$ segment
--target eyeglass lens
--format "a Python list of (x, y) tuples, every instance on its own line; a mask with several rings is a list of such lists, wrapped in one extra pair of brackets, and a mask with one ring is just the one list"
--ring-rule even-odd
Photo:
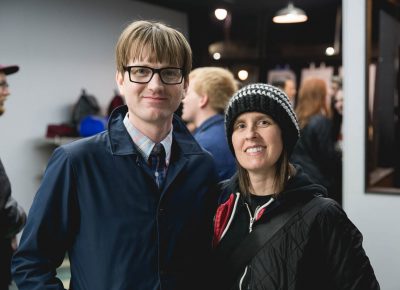
[(5, 88), (9, 87), (9, 84), (5, 81), (1, 81), (0, 83), (0, 87), (4, 87)]
[(183, 76), (181, 68), (168, 68), (154, 69), (149, 67), (139, 66), (128, 67), (130, 70), (130, 80), (133, 82), (142, 83), (146, 83), (150, 82), (152, 78), (155, 73), (159, 73), (162, 82), (166, 84), (178, 84), (182, 82)]

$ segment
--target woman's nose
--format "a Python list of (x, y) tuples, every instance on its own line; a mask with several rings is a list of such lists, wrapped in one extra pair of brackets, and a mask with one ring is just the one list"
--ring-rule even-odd
[(248, 139), (252, 139), (257, 137), (257, 132), (255, 126), (248, 126), (245, 132), (245, 138)]

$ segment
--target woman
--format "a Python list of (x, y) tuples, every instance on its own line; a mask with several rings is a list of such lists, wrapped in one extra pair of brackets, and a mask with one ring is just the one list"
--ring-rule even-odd
[(317, 78), (309, 78), (302, 83), (297, 101), (296, 112), (298, 118), (302, 136), (295, 147), (290, 161), (295, 164), (299, 164), (315, 183), (320, 184), (326, 187), (330, 196), (340, 203), (341, 199), (340, 189), (338, 187), (338, 180), (341, 175), (341, 158), (339, 153), (335, 149), (335, 141), (332, 135), (333, 128), (329, 110), (326, 102), (327, 88), (325, 81)]
[[(322, 289), (326, 290), (335, 289), (380, 289), (369, 261), (362, 247), (362, 236), (337, 203), (325, 197), (326, 191), (324, 187), (312, 183), (299, 167), (295, 168), (287, 161), (299, 137), (300, 131), (296, 116), (287, 97), (281, 90), (267, 84), (252, 84), (241, 89), (232, 97), (225, 114), (225, 123), (229, 146), (235, 156), (238, 167), (238, 173), (224, 184), (214, 222), (214, 244), (216, 259), (217, 289)], [(255, 233), (260, 233), (260, 229), (267, 230), (257, 239), (261, 240), (271, 234), (270, 240), (264, 240), (258, 245), (248, 238)], [(238, 267), (238, 256), (246, 263)], [(253, 256), (242, 258), (250, 251), (254, 251)]]

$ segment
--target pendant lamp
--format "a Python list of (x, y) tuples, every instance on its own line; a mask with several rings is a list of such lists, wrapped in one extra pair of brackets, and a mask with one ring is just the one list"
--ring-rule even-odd
[(299, 23), (307, 21), (308, 18), (306, 14), (303, 10), (298, 8), (293, 5), (291, 1), (289, 1), (288, 6), (278, 11), (273, 18), (273, 22), (278, 23)]

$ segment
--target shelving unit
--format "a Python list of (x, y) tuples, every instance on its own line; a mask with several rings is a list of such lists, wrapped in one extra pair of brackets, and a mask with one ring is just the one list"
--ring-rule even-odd
[(80, 137), (63, 137), (57, 136), (55, 137), (47, 137), (44, 139), (46, 143), (47, 144), (55, 146), (59, 146), (78, 140), (82, 138)]

